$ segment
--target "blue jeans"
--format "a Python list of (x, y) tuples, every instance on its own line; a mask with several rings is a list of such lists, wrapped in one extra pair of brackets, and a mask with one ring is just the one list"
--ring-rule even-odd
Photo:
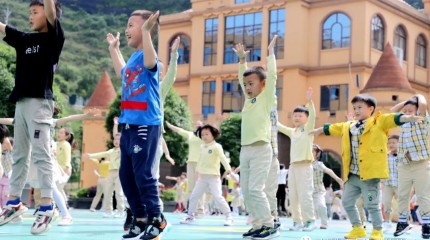
[(119, 171), (119, 175), (122, 187), (129, 204), (135, 218), (147, 218), (151, 221), (155, 217), (160, 217), (160, 206), (157, 182), (157, 175), (153, 170), (153, 166), (155, 162), (157, 147), (161, 133), (161, 126), (148, 126), (124, 125), (120, 142), (121, 156), (121, 165)]

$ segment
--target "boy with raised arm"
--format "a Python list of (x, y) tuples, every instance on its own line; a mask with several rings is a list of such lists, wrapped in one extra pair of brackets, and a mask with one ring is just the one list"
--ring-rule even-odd
[(56, 1), (52, 0), (30, 2), (30, 14), (29, 19), (31, 28), (34, 32), (30, 33), (19, 31), (11, 26), (0, 23), (0, 33), (6, 34), (4, 41), (14, 48), (17, 54), (15, 85), (9, 98), (12, 102), (16, 103), (15, 111), (14, 134), (15, 146), (13, 150), (13, 157), (14, 161), (12, 175), (10, 181), (11, 185), (9, 199), (0, 216), (0, 225), (3, 225), (27, 211), (20, 198), (28, 175), (30, 162), (33, 161), (38, 174), (38, 179), (41, 189), (41, 205), (36, 213), (36, 219), (31, 229), (31, 234), (40, 234), (50, 229), (52, 223), (58, 216), (58, 212), (54, 207), (52, 202), (53, 174), (53, 162), (50, 155), (50, 124), (54, 109), (54, 97), (52, 88), (54, 72), (59, 60), (65, 38), (59, 19), (61, 11)]

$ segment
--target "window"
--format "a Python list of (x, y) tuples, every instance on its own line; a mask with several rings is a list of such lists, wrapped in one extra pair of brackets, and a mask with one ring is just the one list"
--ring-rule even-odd
[(222, 112), (239, 112), (242, 110), (244, 101), (245, 99), (238, 80), (224, 80), (223, 83), (222, 108)]
[(282, 108), (282, 104), (283, 96), (282, 98), (283, 84), (283, 76), (280, 76), (278, 75), (276, 87), (277, 104), (277, 110), (281, 110)]
[(422, 34), (420, 34), (417, 39), (416, 42), (416, 64), (422, 67), (426, 68), (427, 66), (427, 42), (425, 38)]
[(248, 56), (247, 61), (251, 62), (254, 61), (260, 61), (261, 57), (261, 43), (262, 21), (262, 12), (256, 12), (247, 14), (231, 16), (226, 17), (225, 29), (224, 52), (224, 64), (234, 63), (238, 63), (238, 59), (232, 49), (236, 43), (243, 43), (246, 48), (250, 53)]
[(384, 47), (384, 39), (385, 29), (384, 24), (380, 16), (379, 15), (375, 15), (377, 16), (373, 17), (371, 27), (372, 30), (371, 35), (372, 43), (371, 41), (372, 48), (379, 49), (377, 50), (383, 51)]
[(216, 65), (217, 49), (218, 24), (218, 19), (216, 18), (212, 18), (210, 19), (206, 19), (205, 22), (205, 27), (204, 58), (204, 66), (215, 65)]
[(350, 46), (350, 18), (342, 13), (334, 13), (327, 18), (323, 23), (322, 44), (322, 49), (345, 48)]
[(269, 44), (274, 35), (278, 35), (278, 38), (275, 47), (275, 54), (277, 59), (283, 59), (284, 57), (284, 50), (285, 28), (285, 9), (278, 9), (274, 10), (270, 10), (270, 21), (269, 40)]
[[(190, 40), (188, 37), (188, 36), (181, 34), (180, 37), (180, 43), (178, 51), (178, 60), (177, 64), (189, 64), (190, 56)], [(170, 45), (171, 47), (173, 42), (176, 38), (176, 37), (171, 41)]]
[(401, 49), (401, 50), (403, 54), (403, 60), (406, 60), (406, 43), (407, 39), (406, 32), (404, 28), (404, 27), (399, 25), (396, 29), (395, 31), (394, 42), (394, 48), (396, 48)]
[(340, 110), (347, 110), (348, 108), (348, 84), (345, 84), (341, 85), (331, 85), (321, 86), (321, 90), (320, 109), (322, 111), (327, 111), (334, 112)]
[(214, 81), (204, 81), (202, 87), (202, 113), (205, 119), (209, 114), (213, 114), (215, 111), (215, 98), (216, 82)]
[(249, 0), (235, 0), (235, 4), (248, 3), (251, 1)]

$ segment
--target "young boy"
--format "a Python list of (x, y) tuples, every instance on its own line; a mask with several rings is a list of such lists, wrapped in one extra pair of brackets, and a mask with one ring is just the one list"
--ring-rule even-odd
[(312, 231), (316, 228), (315, 221), (315, 215), (312, 195), (314, 190), (313, 179), (313, 172), (312, 163), (314, 159), (312, 152), (312, 146), (314, 137), (308, 134), (308, 133), (314, 129), (315, 123), (315, 111), (312, 99), (313, 92), (311, 88), (307, 89), (306, 97), (308, 102), (307, 107), (299, 106), (294, 109), (293, 114), (293, 121), (295, 128), (290, 128), (285, 126), (280, 123), (278, 125), (279, 131), (290, 137), (291, 141), (291, 150), (290, 154), (291, 158), (291, 163), (289, 168), (288, 183), (289, 194), (293, 221), (293, 225), (289, 230), (296, 231), (300, 230), (307, 231)]
[(161, 131), (162, 116), (160, 108), (159, 75), (158, 61), (152, 40), (158, 32), (159, 27), (158, 20), (159, 12), (153, 13), (146, 10), (137, 10), (132, 13), (128, 21), (126, 32), (128, 45), (136, 50), (126, 64), (119, 49), (119, 33), (114, 37), (111, 33), (107, 34), (107, 40), (109, 44), (109, 50), (117, 76), (122, 76), (122, 91), (120, 123), (124, 125), (122, 132), (120, 147), (121, 151), (121, 166), (119, 172), (121, 183), (132, 212), (136, 220), (128, 233), (122, 239), (158, 239), (165, 228), (167, 223), (160, 211), (160, 205), (156, 174), (152, 169), (154, 164)]
[(399, 137), (398, 135), (390, 135), (388, 138), (388, 148), (389, 152), (387, 158), (388, 158), (389, 174), (389, 179), (383, 181), (382, 196), (382, 201), (384, 208), (385, 220), (383, 226), (384, 232), (389, 230), (391, 227), (391, 216), (390, 216), (393, 197), (397, 202), (398, 194), (397, 195), (398, 187), (398, 171), (397, 167), (398, 163), (397, 152)]
[(265, 184), (267, 180), (272, 159), (271, 134), (271, 123), (270, 114), (275, 101), (276, 83), (276, 62), (274, 54), (274, 47), (277, 35), (272, 40), (268, 47), (267, 79), (266, 73), (262, 67), (255, 67), (247, 68), (246, 59), (248, 53), (242, 44), (237, 44), (234, 50), (240, 61), (238, 77), (246, 97), (242, 113), (241, 136), (241, 142), (240, 167), (241, 171), (240, 180), (246, 206), (253, 218), (252, 227), (249, 231), (243, 234), (243, 237), (257, 239), (270, 239), (279, 236), (279, 231), (274, 228), (274, 223), (267, 197), (264, 191)]
[(430, 177), (430, 161), (428, 129), (428, 125), (430, 122), (427, 110), (427, 104), (426, 100), (423, 96), (418, 94), (405, 101), (398, 104), (391, 109), (394, 112), (399, 112), (401, 109), (406, 114), (425, 117), (423, 123), (408, 123), (401, 126), (400, 130), (398, 148), (398, 201), (399, 219), (394, 236), (399, 236), (408, 231), (411, 227), (407, 221), (410, 192), (414, 185), (415, 191), (423, 223), (422, 228), (422, 236), (425, 240), (430, 238), (430, 187), (429, 183)]
[(351, 102), (353, 106), (354, 119), (357, 121), (351, 121), (333, 124), (326, 124), (322, 127), (314, 130), (311, 134), (317, 135), (323, 132), (327, 135), (338, 136), (342, 136), (342, 146), (343, 176), (345, 180), (344, 190), (342, 198), (342, 203), (353, 227), (353, 229), (344, 237), (348, 239), (365, 238), (367, 235), (359, 216), (357, 208), (355, 205), (358, 198), (362, 195), (365, 202), (365, 206), (372, 218), (373, 230), (369, 239), (383, 239), (382, 226), (382, 217), (380, 205), (380, 189), (379, 187), (380, 179), (387, 179), (389, 175), (387, 156), (387, 133), (389, 129), (401, 125), (406, 122), (411, 122), (422, 121), (422, 117), (399, 114), (382, 114), (379, 112), (374, 116), (372, 116), (376, 107), (376, 100), (368, 94), (361, 94), (354, 97)]
[(14, 161), (12, 175), (10, 180), (11, 186), (9, 200), (4, 210), (0, 216), (0, 225), (3, 225), (27, 211), (20, 198), (27, 178), (30, 162), (30, 155), (38, 174), (38, 178), (41, 189), (41, 205), (36, 213), (36, 219), (31, 229), (31, 234), (40, 234), (48, 230), (58, 215), (58, 211), (53, 206), (52, 202), (53, 174), (53, 164), (50, 154), (50, 122), (52, 118), (54, 108), (53, 103), (54, 98), (52, 89), (54, 72), (60, 56), (64, 42), (64, 34), (59, 19), (61, 12), (59, 7), (54, 0), (45, 0), (43, 1), (31, 1), (30, 6), (30, 14), (29, 18), (31, 29), (36, 33), (27, 33), (19, 31), (11, 26), (0, 23), (0, 32), (6, 35), (4, 41), (16, 49), (17, 55), (15, 86), (9, 98), (12, 102), (16, 103), (15, 114), (15, 130), (14, 134), (15, 146), (13, 150), (13, 157)]

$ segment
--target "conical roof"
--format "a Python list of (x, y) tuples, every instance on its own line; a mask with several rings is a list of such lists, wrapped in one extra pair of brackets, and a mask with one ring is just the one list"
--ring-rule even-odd
[(86, 106), (87, 107), (108, 108), (113, 100), (116, 98), (116, 93), (111, 80), (107, 71), (104, 71), (104, 72), (89, 100)]
[(413, 92), (413, 90), (405, 74), (402, 69), (396, 56), (390, 44), (388, 42), (385, 47), (384, 51), (375, 67), (369, 79), (364, 88), (361, 92), (377, 91), (386, 90), (391, 90)]

